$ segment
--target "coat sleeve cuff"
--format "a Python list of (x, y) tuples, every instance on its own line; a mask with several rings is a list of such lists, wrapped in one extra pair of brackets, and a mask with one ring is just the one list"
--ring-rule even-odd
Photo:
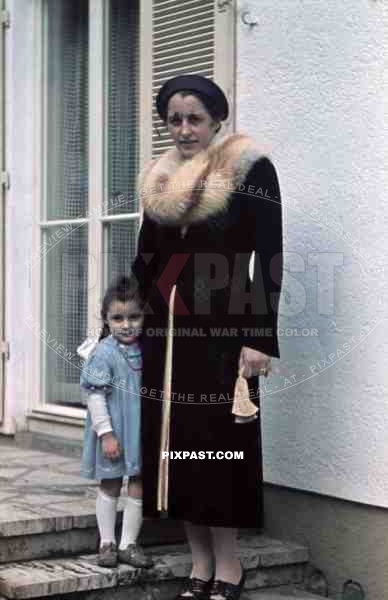
[(243, 345), (250, 348), (261, 352), (271, 357), (276, 358), (280, 357), (277, 333), (270, 336), (247, 336), (243, 337)]

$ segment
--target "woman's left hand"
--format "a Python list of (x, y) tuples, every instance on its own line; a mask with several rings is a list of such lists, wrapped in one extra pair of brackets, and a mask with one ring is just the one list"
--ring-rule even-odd
[(243, 377), (248, 378), (260, 375), (267, 377), (271, 370), (271, 357), (261, 352), (248, 347), (243, 347), (241, 350), (239, 362), (239, 372)]

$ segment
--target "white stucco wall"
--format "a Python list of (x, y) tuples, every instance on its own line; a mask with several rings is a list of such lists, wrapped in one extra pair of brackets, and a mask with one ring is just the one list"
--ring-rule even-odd
[[(281, 308), (280, 328), (317, 328), (317, 335), (281, 337), (281, 359), (277, 364), (278, 373), (265, 388), (270, 394), (262, 400), (265, 479), (271, 482), (388, 508), (388, 417), (387, 268), (377, 271), (375, 267), (388, 262), (388, 205), (386, 195), (388, 187), (388, 3), (384, 0), (329, 0), (325, 2), (314, 0), (239, 0), (237, 67), (237, 128), (253, 135), (273, 157), (279, 173), (284, 207), (285, 226), (286, 272)], [(242, 10), (250, 10), (259, 25), (250, 29), (240, 19)], [(367, 325), (372, 332), (365, 337)]]
[(11, 13), (11, 26), (6, 35), (6, 60), (7, 66), (6, 97), (7, 124), (6, 137), (6, 153), (7, 167), (11, 176), (11, 187), (7, 195), (6, 248), (7, 256), (6, 291), (6, 318), (7, 338), (10, 342), (10, 359), (7, 364), (6, 381), (6, 398), (5, 417), (0, 432), (12, 433), (23, 427), (26, 413), (30, 402), (32, 379), (32, 335), (24, 323), (30, 313), (32, 299), (27, 264), (31, 254), (33, 213), (33, 173), (34, 159), (32, 138), (33, 134), (34, 89), (33, 72), (34, 49), (33, 42), (33, 2), (29, 0), (14, 0), (7, 3)]

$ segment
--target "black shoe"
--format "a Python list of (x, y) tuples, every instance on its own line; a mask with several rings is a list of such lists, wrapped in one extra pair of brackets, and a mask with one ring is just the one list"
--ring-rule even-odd
[(175, 600), (209, 600), (210, 591), (212, 587), (213, 583), (213, 576), (209, 581), (205, 581), (201, 579), (197, 578), (191, 578), (189, 577), (185, 579), (182, 590), (175, 598)]
[(226, 582), (219, 580), (215, 580), (211, 588), (209, 600), (211, 600), (213, 596), (218, 596), (225, 600), (238, 600), (240, 597), (243, 590), (246, 576), (244, 569), (242, 572), (241, 578), (238, 584), (234, 584)]

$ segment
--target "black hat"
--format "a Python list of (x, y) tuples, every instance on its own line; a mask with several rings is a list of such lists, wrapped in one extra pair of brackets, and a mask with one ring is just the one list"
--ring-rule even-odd
[(159, 115), (162, 120), (166, 122), (168, 101), (175, 93), (187, 90), (198, 94), (213, 117), (222, 121), (227, 119), (229, 110), (227, 98), (219, 86), (211, 80), (199, 75), (182, 75), (169, 79), (160, 89), (156, 99), (156, 107)]

